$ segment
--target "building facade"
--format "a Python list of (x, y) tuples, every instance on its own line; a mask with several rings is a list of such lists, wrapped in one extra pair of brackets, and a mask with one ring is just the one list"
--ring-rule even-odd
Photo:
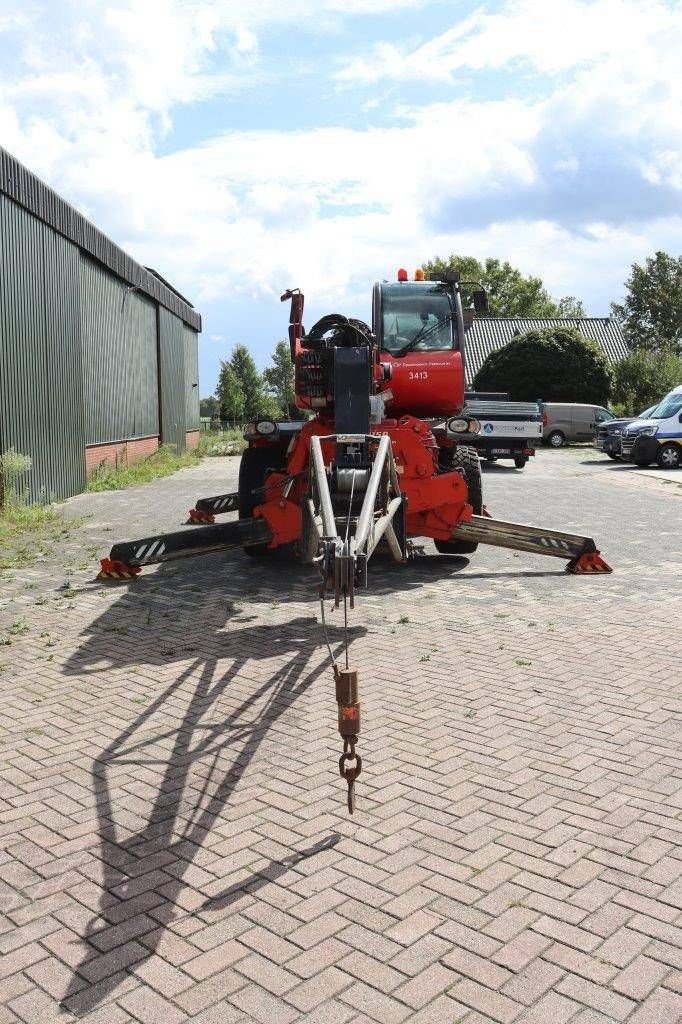
[(199, 443), (198, 335), (202, 320), (194, 307), (154, 271), (139, 265), (85, 218), (0, 147), (0, 453), (11, 448), (32, 458), (32, 468), (25, 481), (32, 501), (64, 498), (83, 490), (87, 479), (101, 462), (135, 461), (167, 443), (181, 453)]

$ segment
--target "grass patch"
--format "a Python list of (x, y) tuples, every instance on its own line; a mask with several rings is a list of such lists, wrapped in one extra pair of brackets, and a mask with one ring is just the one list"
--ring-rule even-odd
[(239, 427), (221, 431), (201, 432), (197, 453), (202, 456), (216, 456), (239, 455), (245, 450), (246, 446), (242, 431)]
[(190, 453), (178, 456), (171, 446), (162, 446), (152, 455), (132, 465), (128, 465), (125, 457), (115, 466), (101, 464), (90, 479), (85, 490), (93, 492), (120, 490), (165, 477), (183, 468), (197, 465), (200, 461), (196, 454)]
[(0, 475), (2, 479), (4, 504), (0, 514), (0, 573), (10, 569), (20, 569), (33, 563), (40, 554), (49, 555), (53, 543), (68, 535), (74, 523), (68, 521), (47, 501), (33, 505), (28, 505), (28, 475), (31, 470), (31, 458), (10, 449), (0, 454)]
[(47, 542), (56, 540), (68, 534), (71, 523), (67, 524), (61, 515), (51, 506), (20, 506), (6, 508), (0, 515), (0, 571), (11, 569), (18, 569), (31, 565), (40, 554), (45, 554), (49, 550)]

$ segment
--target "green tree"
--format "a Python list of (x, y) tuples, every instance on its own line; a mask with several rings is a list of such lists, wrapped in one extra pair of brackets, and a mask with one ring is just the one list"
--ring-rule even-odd
[(627, 414), (637, 414), (660, 400), (671, 390), (682, 382), (682, 357), (669, 352), (661, 355), (641, 350), (631, 353), (616, 365), (614, 375), (613, 400), (620, 405)]
[(489, 355), (484, 361), (473, 382), (475, 390), (509, 392), (512, 400), (537, 400), (603, 404), (609, 399), (612, 383), (612, 374), (605, 358), (595, 343), (585, 339), (572, 327), (555, 326), (551, 328), (529, 331)]
[(200, 399), (200, 416), (213, 418), (220, 415), (220, 402), (214, 395), (203, 398)]
[(621, 325), (630, 349), (636, 351), (641, 349), (653, 352), (670, 352), (682, 354), (682, 257), (675, 258), (658, 250), (653, 257), (647, 258), (644, 267), (633, 263), (630, 276), (625, 284), (627, 292), (623, 304), (612, 304), (613, 315)]
[(294, 366), (291, 358), (289, 342), (283, 340), (278, 342), (271, 357), (272, 365), (265, 369), (263, 373), (263, 380), (266, 391), (276, 402), (280, 414), (288, 419), (295, 419), (300, 417), (295, 404), (295, 377)]
[(244, 415), (244, 395), (239, 381), (230, 363), (221, 360), (218, 384), (216, 393), (220, 409), (220, 418), (232, 422), (241, 421)]
[(245, 345), (239, 344), (234, 347), (230, 360), (230, 366), (243, 396), (243, 414), (246, 419), (253, 419), (265, 415), (264, 408), (267, 404), (263, 389), (263, 382), (252, 357)]
[(452, 254), (447, 260), (437, 257), (422, 265), (427, 277), (436, 277), (446, 271), (459, 271), (462, 283), (462, 298), (464, 309), (473, 305), (472, 293), (476, 286), (485, 288), (488, 295), (489, 317), (583, 317), (585, 313), (581, 302), (570, 295), (556, 302), (550, 295), (539, 277), (525, 276), (508, 262), (490, 258), (481, 263), (477, 258)]

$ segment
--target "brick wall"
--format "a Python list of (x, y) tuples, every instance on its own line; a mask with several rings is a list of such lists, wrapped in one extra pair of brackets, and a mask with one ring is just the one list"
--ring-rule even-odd
[(125, 441), (86, 446), (85, 452), (86, 460), (86, 478), (90, 478), (98, 466), (103, 462), (113, 466), (124, 459), (130, 465), (154, 453), (159, 447), (159, 436), (151, 436), (145, 438)]
[(190, 431), (186, 433), (186, 450), (190, 451), (194, 449), (198, 446), (200, 438), (200, 431)]

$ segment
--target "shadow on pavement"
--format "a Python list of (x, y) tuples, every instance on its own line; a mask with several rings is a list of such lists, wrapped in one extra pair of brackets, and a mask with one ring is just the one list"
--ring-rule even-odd
[[(296, 850), (285, 832), (282, 842), (292, 853), (260, 867), (242, 881), (208, 900), (187, 877), (204, 843), (255, 755), (267, 739), (276, 755), (275, 740), (268, 740), (269, 730), (308, 690), (322, 672), (329, 672), (329, 658), (319, 661), (323, 643), (319, 624), (307, 615), (278, 625), (255, 623), (239, 572), (226, 574), (204, 560), (204, 584), (198, 597), (194, 577), (165, 566), (124, 590), (92, 626), (81, 647), (65, 665), (65, 674), (82, 676), (99, 671), (132, 665), (165, 668), (179, 661), (177, 674), (134, 719), (119, 732), (92, 764), (92, 786), (96, 803), (102, 878), (96, 911), (83, 930), (81, 955), (61, 1007), (78, 1016), (92, 1012), (121, 982), (156, 951), (167, 927), (179, 918), (230, 906), (237, 898), (285, 873), (298, 863), (332, 848), (340, 837), (332, 835), (306, 849)], [(263, 680), (252, 666), (275, 656), (285, 661), (275, 674)], [(226, 710), (217, 703), (233, 689), (242, 694), (251, 670), (247, 696)], [(343, 628), (328, 626), (329, 640), (337, 658), (344, 640)], [(260, 599), (272, 592), (267, 576), (257, 587)], [(350, 641), (365, 635), (365, 628), (349, 628)], [(194, 644), (181, 644), (183, 634), (195, 636)], [(263, 575), (249, 567), (252, 580)], [(281, 597), (282, 571), (280, 566), (278, 592)]]

